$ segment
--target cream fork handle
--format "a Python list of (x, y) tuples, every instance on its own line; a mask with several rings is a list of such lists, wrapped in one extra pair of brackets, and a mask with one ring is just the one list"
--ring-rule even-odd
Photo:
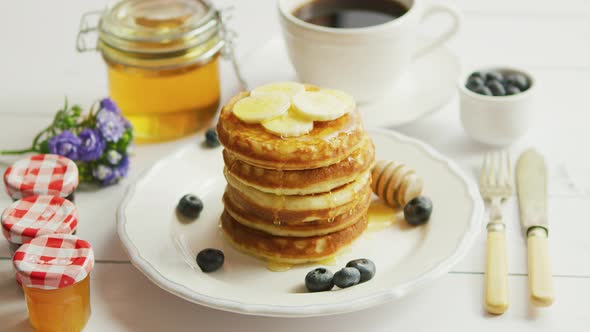
[(505, 227), (500, 218), (491, 221), (487, 227), (485, 285), (485, 309), (492, 314), (503, 314), (507, 309), (509, 304), (507, 262), (505, 232)]

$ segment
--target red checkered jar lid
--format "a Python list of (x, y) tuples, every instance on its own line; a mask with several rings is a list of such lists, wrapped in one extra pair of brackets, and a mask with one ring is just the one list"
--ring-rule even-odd
[(50, 290), (65, 288), (83, 280), (88, 276), (94, 265), (94, 254), (90, 244), (86, 241), (80, 239), (76, 236), (68, 234), (52, 234), (35, 238), (30, 242), (21, 246), (15, 253), (12, 259), (15, 268), (24, 287), (35, 288)]
[(13, 243), (21, 244), (25, 244), (37, 237), (49, 234), (71, 234), (76, 230), (78, 223), (78, 212), (74, 204), (68, 200), (57, 196), (43, 195), (37, 196), (30, 196), (17, 201), (5, 209), (0, 219), (2, 227), (2, 231), (7, 240)]
[(29, 196), (38, 195), (51, 195), (65, 197), (69, 196), (76, 188), (79, 182), (77, 165), (71, 160), (62, 156), (50, 154), (40, 154), (16, 162), (5, 171), (4, 178), (7, 193), (14, 199), (18, 199)]

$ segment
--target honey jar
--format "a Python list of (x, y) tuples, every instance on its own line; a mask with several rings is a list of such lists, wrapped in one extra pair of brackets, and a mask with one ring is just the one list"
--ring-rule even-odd
[(74, 201), (74, 192), (79, 183), (79, 174), (77, 166), (72, 160), (62, 156), (51, 154), (40, 154), (19, 160), (7, 168), (3, 177), (6, 191), (11, 198), (15, 201), (25, 197), (39, 195), (47, 195), (64, 197), (71, 201)]
[[(206, 0), (123, 0), (98, 13), (88, 13), (83, 17), (77, 43), (78, 51), (99, 50), (106, 63), (110, 95), (133, 125), (136, 142), (155, 142), (179, 138), (195, 132), (211, 124), (220, 102), (220, 82), (218, 65), (220, 54), (227, 51), (233, 61), (233, 52), (227, 48), (229, 35), (226, 31), (221, 14)], [(94, 31), (98, 34), (96, 48), (86, 46), (85, 35)], [(98, 22), (95, 27), (89, 22), (94, 14), (99, 16)]]
[(0, 223), (2, 227), (2, 232), (9, 243), (11, 255), (23, 244), (29, 243), (34, 238), (50, 234), (72, 234), (76, 231), (78, 223), (78, 211), (74, 204), (68, 200), (58, 196), (44, 195), (29, 196), (15, 202), (12, 205), (5, 209), (0, 218)]
[(94, 256), (93, 251), (89, 243), (73, 235), (63, 234), (55, 234), (38, 237), (20, 247), (14, 255), (12, 261), (18, 276), (22, 283), (31, 325), (37, 332), (82, 331), (90, 316), (90, 273), (94, 265)]

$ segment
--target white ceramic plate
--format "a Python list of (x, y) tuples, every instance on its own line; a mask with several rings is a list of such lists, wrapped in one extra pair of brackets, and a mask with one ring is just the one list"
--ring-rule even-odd
[[(370, 103), (358, 105), (363, 115), (363, 121), (367, 127), (387, 127), (396, 126), (412, 122), (441, 108), (455, 95), (457, 81), (461, 72), (459, 58), (443, 46), (416, 60), (408, 69), (395, 88), (381, 99)], [(252, 87), (275, 81), (296, 81), (297, 77), (288, 57), (286, 48), (282, 39), (276, 37), (250, 55), (241, 64), (247, 82)], [(422, 38), (421, 42), (427, 42), (427, 38)]]
[[(476, 186), (450, 161), (425, 144), (390, 131), (373, 130), (369, 133), (374, 140), (378, 159), (394, 159), (413, 166), (425, 181), (426, 194), (434, 201), (434, 211), (430, 222), (424, 226), (412, 228), (399, 223), (378, 232), (367, 232), (339, 257), (337, 266), (329, 266), (334, 272), (351, 259), (365, 257), (375, 261), (378, 272), (373, 280), (347, 289), (320, 293), (306, 293), (303, 281), (306, 274), (314, 265), (296, 267), (286, 272), (272, 272), (266, 269), (265, 263), (235, 250), (225, 242), (218, 226), (219, 217), (222, 211), (221, 197), (225, 186), (222, 170), (221, 148), (206, 149), (197, 144), (187, 146), (160, 161), (149, 170), (130, 188), (121, 205), (118, 214), (118, 233), (134, 265), (160, 287), (187, 300), (218, 309), (247, 314), (293, 317), (325, 315), (355, 311), (399, 298), (446, 273), (469, 250), (472, 241), (482, 227), (483, 205)], [(205, 208), (198, 220), (184, 224), (177, 219), (174, 209), (178, 201), (185, 193), (194, 193), (203, 200)], [(195, 262), (196, 253), (209, 246), (224, 250), (226, 260), (222, 269), (210, 274), (201, 273)]]

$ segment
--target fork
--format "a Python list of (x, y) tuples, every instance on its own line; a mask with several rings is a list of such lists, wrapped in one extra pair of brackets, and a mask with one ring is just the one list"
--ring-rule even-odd
[(480, 190), (483, 198), (490, 202), (490, 219), (486, 227), (487, 231), (487, 243), (485, 281), (485, 308), (489, 313), (496, 314), (501, 314), (505, 312), (509, 306), (507, 264), (505, 232), (505, 225), (502, 220), (502, 215), (501, 204), (512, 195), (513, 191), (512, 178), (512, 171), (510, 157), (507, 152), (500, 152), (496, 153), (485, 153), (480, 178)]

